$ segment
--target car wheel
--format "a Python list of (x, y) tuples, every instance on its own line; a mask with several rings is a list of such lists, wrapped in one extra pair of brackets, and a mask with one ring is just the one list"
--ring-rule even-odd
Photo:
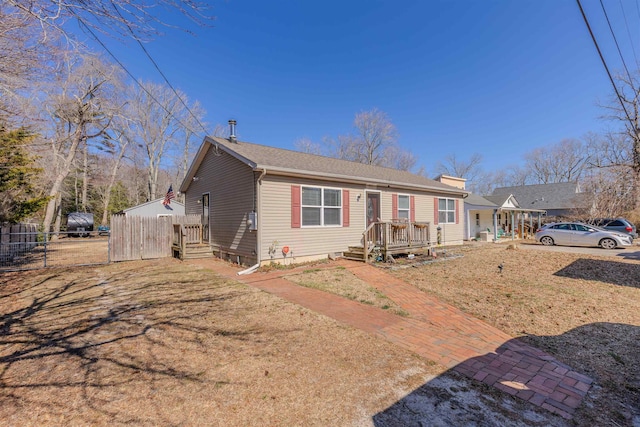
[(540, 241), (543, 245), (549, 246), (553, 246), (554, 245), (554, 241), (551, 237), (547, 236), (545, 236), (541, 238)]
[(606, 239), (602, 239), (600, 243), (600, 246), (605, 249), (612, 249), (616, 248), (617, 244), (616, 243), (613, 239), (605, 238)]

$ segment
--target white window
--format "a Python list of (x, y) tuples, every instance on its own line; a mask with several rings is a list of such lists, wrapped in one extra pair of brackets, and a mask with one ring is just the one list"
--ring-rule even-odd
[(398, 195), (398, 218), (402, 219), (406, 219), (409, 220), (410, 218), (410, 196), (408, 195)]
[(342, 218), (342, 202), (341, 197), (342, 191), (339, 189), (316, 187), (302, 187), (302, 198), (301, 202), (302, 216), (302, 226), (340, 226)]
[(438, 199), (438, 223), (456, 223), (456, 206), (455, 199)]

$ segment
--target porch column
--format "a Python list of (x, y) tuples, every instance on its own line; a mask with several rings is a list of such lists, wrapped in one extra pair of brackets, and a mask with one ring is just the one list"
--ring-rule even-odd
[(513, 241), (515, 238), (516, 221), (515, 220), (515, 212), (513, 211), (511, 211), (511, 229), (512, 227), (511, 235)]
[(524, 223), (525, 223), (524, 218), (524, 211), (521, 211), (519, 212), (521, 225), (520, 231), (521, 229), (521, 237), (523, 240), (525, 236)]
[(493, 240), (495, 243), (498, 239), (498, 235), (497, 230), (498, 225), (497, 222), (497, 209), (494, 209), (493, 212), (493, 235), (494, 235)]

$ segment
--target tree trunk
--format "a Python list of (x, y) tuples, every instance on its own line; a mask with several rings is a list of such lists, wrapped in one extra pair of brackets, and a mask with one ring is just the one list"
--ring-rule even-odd
[(83, 154), (83, 169), (82, 176), (83, 182), (81, 203), (83, 212), (87, 212), (87, 204), (88, 182), (88, 145), (85, 140)]
[(101, 224), (108, 224), (108, 209), (110, 201), (110, 194), (112, 189), (114, 185), (121, 161), (124, 156), (128, 142), (127, 140), (121, 147), (121, 149), (116, 159), (110, 175), (110, 179), (106, 191), (103, 204), (103, 213), (102, 220)]
[(83, 126), (78, 126), (74, 133), (71, 145), (68, 152), (59, 169), (48, 194), (51, 198), (48, 202), (43, 223), (43, 230), (46, 232), (50, 231), (52, 221), (55, 213), (56, 203), (63, 181), (69, 174), (72, 163), (77, 151), (78, 146), (82, 138), (83, 130)]
[(61, 195), (59, 194), (57, 198), (56, 217), (53, 230), (55, 233), (59, 233), (61, 228), (62, 216), (61, 199)]

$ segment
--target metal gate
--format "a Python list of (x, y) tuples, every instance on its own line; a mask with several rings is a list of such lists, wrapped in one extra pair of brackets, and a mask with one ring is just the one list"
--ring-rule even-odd
[(109, 232), (99, 232), (95, 231), (79, 233), (58, 232), (54, 233), (46, 233), (37, 231), (37, 226), (32, 224), (20, 224), (0, 227), (0, 272), (5, 271), (27, 270), (48, 267), (58, 267), (103, 264), (109, 263), (109, 253), (110, 237)]

